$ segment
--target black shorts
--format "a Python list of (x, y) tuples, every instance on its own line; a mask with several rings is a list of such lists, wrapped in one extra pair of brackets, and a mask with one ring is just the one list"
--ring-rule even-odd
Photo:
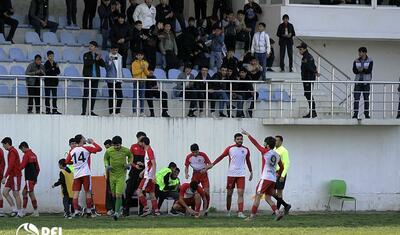
[(284, 180), (282, 183), (279, 178), (276, 180), (275, 187), (276, 190), (282, 190), (284, 189), (287, 176), (287, 174), (284, 178)]

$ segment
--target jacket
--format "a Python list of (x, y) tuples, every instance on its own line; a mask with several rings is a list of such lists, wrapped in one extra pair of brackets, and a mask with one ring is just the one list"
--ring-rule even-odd
[[(35, 62), (31, 62), (33, 63), (30, 63), (26, 69), (26, 70), (25, 74), (27, 75), (44, 76), (45, 74), (45, 67), (42, 65), (44, 64), (36, 65)], [(27, 76), (26, 81), (27, 86), (34, 86), (35, 84), (39, 79), (38, 77), (28, 77)]]
[(24, 153), (22, 162), (20, 164), (20, 169), (21, 171), (24, 170), (24, 174), (26, 182), (28, 180), (32, 181), (37, 182), (37, 178), (39, 174), (40, 170), (40, 169), (37, 157), (35, 153), (30, 149), (29, 149)]
[(183, 14), (184, 8), (184, 0), (169, 0), (169, 5), (170, 5), (172, 9), (175, 14), (179, 14), (177, 13)]
[(265, 32), (256, 32), (254, 35), (252, 42), (251, 49), (251, 53), (265, 53), (269, 54), (271, 52), (271, 48), (270, 44), (269, 35)]
[(30, 20), (39, 20), (37, 21), (43, 20), (47, 20), (49, 15), (49, 1), (47, 0), (32, 0), (29, 9), (29, 13), (28, 15)]
[[(94, 58), (93, 57), (92, 52), (88, 51), (90, 52), (86, 52), (83, 56), (83, 71), (82, 73), (84, 77), (100, 77), (100, 67), (105, 67), (105, 63), (103, 59), (97, 60)], [(96, 67), (96, 74), (92, 74), (93, 69), (93, 65), (97, 66)], [(97, 57), (98, 53), (97, 54), (96, 52), (95, 57)]]
[(216, 52), (221, 52), (223, 51), (224, 43), (224, 35), (222, 34), (218, 36), (212, 34), (209, 36), (209, 40), (212, 40), (211, 45), (211, 51)]
[(128, 7), (126, 14), (127, 16), (127, 21), (130, 25), (134, 25), (135, 19), (134, 21), (133, 15), (136, 9), (136, 7), (140, 4), (134, 3), (132, 4)]
[(302, 59), (301, 68), (301, 72), (302, 80), (305, 81), (314, 81), (316, 80), (317, 68), (313, 57), (307, 50), (303, 55)]
[[(206, 82), (195, 82), (193, 86), (193, 89), (197, 91), (205, 91), (206, 89)], [(202, 76), (201, 72), (199, 72), (195, 78), (195, 80), (204, 81), (203, 77)], [(207, 76), (205, 80), (211, 80), (211, 77), (208, 73)]]
[[(123, 78), (122, 65), (122, 57), (120, 54), (114, 55), (110, 53), (108, 57), (105, 60), (106, 77), (109, 78)], [(113, 80), (107, 80), (107, 82), (113, 82)], [(119, 82), (121, 82), (121, 80), (116, 80)]]
[[(189, 78), (188, 78), (185, 72), (181, 72), (177, 78), (179, 80), (194, 80), (195, 78), (193, 74), (191, 74), (190, 73)], [(178, 92), (182, 92), (183, 90), (183, 82), (178, 82), (175, 88)], [(185, 87), (189, 89), (192, 89), (194, 85), (192, 82), (187, 82)]]
[(100, 28), (105, 30), (109, 30), (113, 24), (113, 20), (111, 8), (111, 5), (108, 5), (108, 6), (102, 3), (101, 3), (99, 7), (98, 8), (98, 12), (100, 19)]
[(290, 32), (291, 36), (290, 38), (284, 37), (286, 29), (285, 25), (286, 24), (282, 23), (278, 26), (277, 34), (276, 34), (279, 38), (279, 45), (281, 46), (285, 43), (289, 43), (289, 45), (293, 45), (293, 37), (296, 36), (294, 28), (292, 24), (290, 23), (288, 23), (287, 27), (287, 31), (288, 35)]
[[(119, 48), (128, 49), (129, 47), (129, 43), (132, 38), (131, 30), (130, 28), (131, 26), (127, 23), (119, 24), (121, 23), (116, 22), (112, 27), (111, 31), (110, 32), (110, 36), (111, 42), (118, 46)], [(118, 43), (118, 39), (119, 41), (121, 39), (125, 39), (124, 43)]]
[[(356, 59), (353, 63), (353, 72), (355, 75), (355, 81), (370, 81), (372, 80), (372, 76), (373, 62), (371, 58), (367, 56), (365, 60), (361, 60), (363, 59), (361, 58)], [(361, 71), (359, 70), (362, 69)]]
[[(143, 60), (134, 60), (131, 67), (132, 67), (132, 74), (134, 79), (141, 78), (141, 79), (146, 78), (149, 74), (148, 67), (149, 69), (149, 64), (147, 61)], [(142, 69), (142, 64), (144, 67), (144, 69)]]
[(162, 54), (165, 54), (167, 50), (168, 51), (173, 51), (176, 56), (178, 53), (177, 45), (176, 42), (174, 34), (171, 32), (168, 33), (164, 32), (160, 40), (159, 47)]
[(168, 18), (165, 17), (171, 13), (172, 13), (172, 9), (168, 4), (164, 6), (165, 5), (159, 4), (156, 8), (156, 22), (171, 21), (173, 19), (172, 17)]
[(143, 3), (137, 6), (133, 15), (133, 19), (136, 21), (140, 20), (142, 23), (144, 29), (150, 29), (150, 27), (156, 24), (156, 9), (152, 4), (150, 8), (149, 8), (146, 3)]
[[(219, 82), (210, 82), (209, 85), (209, 90), (222, 90), (224, 86), (225, 85)], [(219, 72), (215, 73), (211, 78), (211, 80), (226, 80), (221, 76), (223, 75)]]
[(262, 10), (259, 4), (258, 4), (254, 2), (251, 4), (249, 3), (245, 4), (244, 8), (245, 16), (245, 20), (246, 24), (256, 23), (258, 20), (258, 15), (256, 14), (262, 14)]
[[(46, 61), (44, 65), (45, 69), (45, 74), (48, 76), (56, 76), (60, 75), (60, 68), (59, 68), (57, 63), (55, 62), (54, 61), (52, 65), (50, 62), (51, 61)], [(59, 79), (55, 77), (56, 78), (50, 78), (46, 77), (44, 80), (45, 84), (45, 86), (50, 86), (57, 87), (59, 83)]]
[(0, 0), (0, 14), (3, 15), (5, 14), (3, 13), (9, 13), (9, 10), (12, 9), (12, 5), (11, 0)]

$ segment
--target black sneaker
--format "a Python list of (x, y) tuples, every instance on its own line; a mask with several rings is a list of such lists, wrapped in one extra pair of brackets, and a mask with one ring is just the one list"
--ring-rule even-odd
[(303, 118), (310, 118), (311, 116), (309, 112), (307, 115), (303, 116)]
[(400, 119), (400, 114), (398, 114), (396, 118), (396, 119)]
[(369, 115), (365, 115), (365, 119), (370, 119), (370, 116)]
[(224, 113), (220, 112), (219, 115), (219, 117), (227, 117)]
[(92, 112), (91, 111), (91, 116), (98, 116), (96, 113)]
[(168, 118), (171, 116), (167, 113), (169, 112), (166, 112), (166, 111), (162, 113), (162, 117), (167, 117)]
[(186, 116), (189, 117), (195, 117), (197, 116), (193, 113), (190, 113)]
[(291, 206), (289, 203), (284, 209), (285, 216), (286, 215), (288, 215), (291, 208)]
[(352, 117), (352, 119), (358, 119), (358, 115), (355, 115), (355, 113)]
[(266, 70), (270, 72), (275, 72), (273, 69), (269, 68)]
[(61, 115), (61, 114), (58, 110), (54, 110), (52, 113), (52, 114), (57, 115)]

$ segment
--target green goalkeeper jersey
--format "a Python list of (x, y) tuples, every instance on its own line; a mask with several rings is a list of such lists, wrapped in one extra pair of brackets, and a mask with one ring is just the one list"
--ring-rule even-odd
[(126, 164), (130, 164), (132, 162), (133, 156), (129, 149), (125, 147), (121, 146), (121, 150), (117, 150), (113, 147), (110, 147), (106, 152), (104, 156), (104, 163), (105, 167), (111, 166), (112, 167), (110, 171), (110, 177), (124, 177), (126, 174)]

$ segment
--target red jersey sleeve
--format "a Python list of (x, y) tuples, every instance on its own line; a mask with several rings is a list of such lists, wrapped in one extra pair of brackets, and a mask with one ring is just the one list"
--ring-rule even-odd
[(153, 150), (150, 148), (147, 150), (147, 153), (149, 157), (149, 159), (152, 160), (150, 161), (155, 160), (155, 158)]
[(264, 154), (268, 152), (268, 150), (260, 145), (257, 141), (258, 140), (255, 140), (250, 134), (248, 137), (249, 139), (262, 154)]
[(189, 187), (190, 186), (189, 183), (184, 183), (180, 188), (179, 196), (183, 198), (186, 191)]
[(186, 156), (185, 165), (187, 168), (190, 164), (190, 158), (194, 155), (191, 153)]
[(67, 162), (65, 163), (69, 165), (73, 164), (72, 160), (71, 151), (69, 151), (67, 156), (65, 160)]
[(2, 149), (0, 149), (0, 179), (4, 178), (3, 177), (5, 166), (4, 153)]
[(84, 148), (91, 153), (95, 153), (94, 154), (99, 152), (103, 150), (102, 149), (101, 146), (94, 142), (93, 141), (93, 146), (83, 146), (83, 148)]
[(23, 168), (24, 170), (26, 166), (29, 162), (29, 157), (26, 153), (23, 155), (23, 159), (20, 165), (20, 169), (22, 172)]
[(205, 198), (205, 193), (202, 187), (200, 186), (198, 186), (197, 191), (203, 199), (204, 196)]
[(17, 160), (17, 157), (14, 151), (10, 151), (9, 153), (8, 162), (8, 167), (6, 172), (4, 176), (6, 179), (11, 173), (12, 172)]
[(248, 152), (247, 151), (246, 159), (246, 163), (250, 172), (252, 172), (252, 166), (250, 158), (250, 150), (247, 148), (246, 148)]
[(228, 147), (224, 150), (224, 152), (211, 164), (216, 165), (218, 163), (224, 158), (229, 155), (229, 149), (231, 148), (230, 146)]
[(211, 162), (209, 158), (206, 153), (202, 152), (200, 152), (200, 154), (205, 160), (205, 164), (211, 164)]

